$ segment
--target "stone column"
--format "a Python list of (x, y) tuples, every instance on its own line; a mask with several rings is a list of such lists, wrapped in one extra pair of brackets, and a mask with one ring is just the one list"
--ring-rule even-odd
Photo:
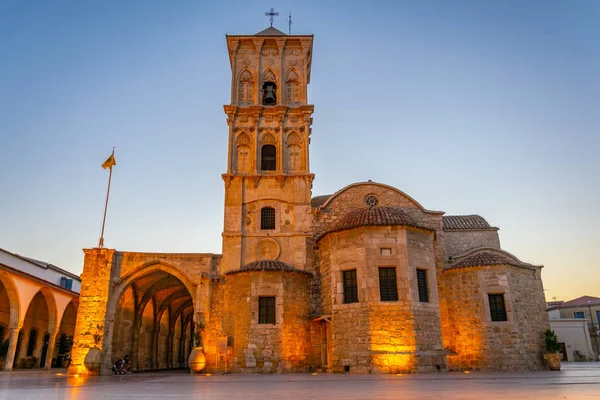
[(56, 341), (56, 339), (58, 332), (50, 332), (49, 335), (49, 340), (48, 347), (46, 355), (45, 365), (43, 366), (39, 366), (45, 369), (50, 369), (54, 353)]
[(12, 371), (14, 362), (19, 333), (22, 328), (11, 328), (10, 333), (9, 346), (5, 363), (4, 371)]
[[(104, 336), (104, 331), (97, 332), (97, 326), (104, 326), (111, 281), (110, 280), (115, 250), (103, 248), (95, 248), (91, 249), (84, 249), (85, 254), (81, 288), (80, 301), (77, 316), (72, 349), (72, 361), (67, 372), (71, 375), (88, 372), (83, 362), (90, 349), (95, 346), (102, 351)], [(103, 336), (101, 341), (97, 346), (94, 342), (93, 335), (98, 332)]]

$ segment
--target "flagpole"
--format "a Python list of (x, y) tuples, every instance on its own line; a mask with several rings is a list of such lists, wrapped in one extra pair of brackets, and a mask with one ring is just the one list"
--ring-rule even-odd
[[(109, 176), (107, 193), (106, 198), (104, 212), (102, 225), (101, 236), (99, 242), (99, 248), (105, 247), (104, 246), (104, 232), (107, 209), (109, 198), (112, 174), (112, 169), (113, 165), (112, 165), (108, 168), (110, 168)], [(114, 150), (113, 148), (112, 155), (114, 158)]]

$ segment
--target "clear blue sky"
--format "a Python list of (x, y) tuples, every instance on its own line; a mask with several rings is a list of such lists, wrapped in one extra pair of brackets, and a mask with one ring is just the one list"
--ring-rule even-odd
[(273, 7), (281, 13), (274, 26), (287, 32), (286, 15), (292, 9), (294, 33), (315, 35), (310, 102), (315, 105), (310, 164), (316, 176), (313, 195), (333, 193), (349, 183), (371, 179), (397, 187), (428, 208), (452, 214), (480, 214), (500, 229), (501, 245), (524, 261), (542, 265), (547, 298), (567, 299), (586, 294), (600, 296), (598, 274), (600, 171), (600, 1), (399, 1), (379, 2), (333, 1), (271, 2), (257, 1), (214, 2), (188, 1), (4, 1), (0, 2), (0, 248), (53, 263), (76, 273), (82, 272), (83, 249), (98, 244), (108, 172), (99, 167), (116, 145), (116, 163), (105, 237), (106, 246), (123, 250), (170, 252), (221, 252), (223, 185), (220, 174), (226, 169), (227, 127), (221, 105), (229, 103), (230, 72), (224, 34), (253, 34), (269, 26), (264, 12)]

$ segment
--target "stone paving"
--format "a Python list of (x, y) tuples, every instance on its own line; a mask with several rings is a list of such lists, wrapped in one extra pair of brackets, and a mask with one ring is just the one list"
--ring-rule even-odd
[(129, 376), (67, 377), (64, 370), (38, 371), (18, 371), (10, 373), (0, 373), (0, 399), (130, 399), (134, 398), (155, 399), (233, 399), (237, 400), (298, 399), (382, 399), (458, 399), (465, 400), (478, 399), (600, 399), (600, 362), (592, 363), (565, 363), (561, 371), (489, 373), (484, 372), (407, 375), (282, 374), (226, 375), (193, 375), (186, 371), (158, 373), (142, 373)]

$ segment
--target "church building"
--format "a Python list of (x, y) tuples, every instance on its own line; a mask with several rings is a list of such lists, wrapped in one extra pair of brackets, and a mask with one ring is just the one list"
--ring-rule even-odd
[(370, 181), (349, 184), (333, 194), (313, 197), (311, 187), (315, 176), (310, 167), (310, 143), (313, 105), (309, 104), (307, 92), (311, 76), (313, 35), (288, 35), (270, 26), (255, 35), (226, 35), (231, 73), (231, 103), (225, 106), (228, 139), (227, 166), (223, 178), (225, 194), (222, 254), (145, 253), (102, 248), (86, 249), (70, 373), (84, 373), (88, 367), (84, 362), (91, 348), (98, 352), (99, 373), (109, 373), (113, 362), (128, 353), (134, 370), (153, 370), (186, 367), (196, 329), (201, 329), (201, 340), (206, 359), (205, 372), (262, 373), (318, 371), (360, 373), (408, 373), (459, 370), (531, 370), (543, 368), (543, 331), (549, 327), (539, 266), (526, 263), (501, 248), (497, 229), (477, 215), (446, 216), (444, 212), (428, 210), (407, 194), (391, 186)]

